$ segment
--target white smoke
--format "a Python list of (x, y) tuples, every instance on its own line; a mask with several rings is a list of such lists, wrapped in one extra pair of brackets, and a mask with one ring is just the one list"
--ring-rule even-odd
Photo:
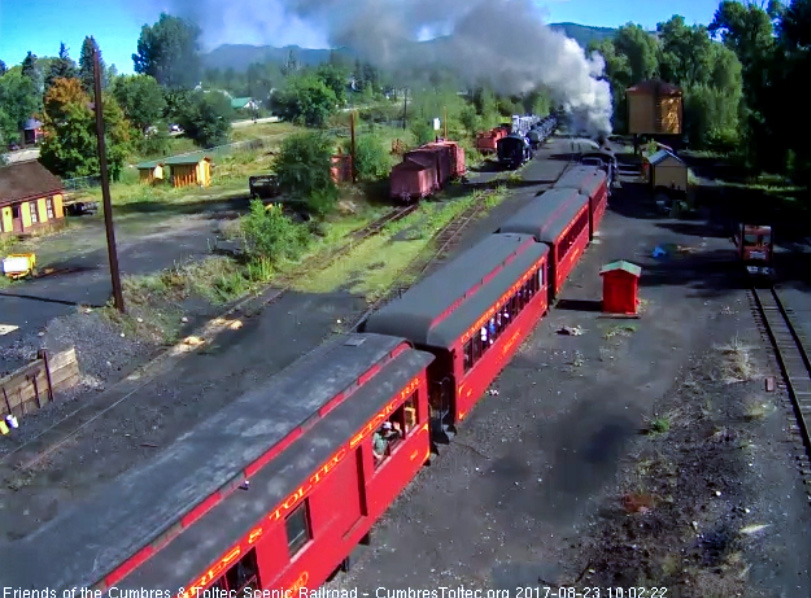
[[(258, 26), (278, 28), (280, 20), (296, 19), (326, 33), (332, 47), (349, 47), (361, 57), (381, 67), (404, 73), (431, 67), (431, 63), (447, 68), (462, 78), (466, 84), (488, 83), (503, 94), (522, 95), (542, 87), (571, 115), (578, 127), (605, 134), (611, 131), (611, 94), (608, 82), (600, 79), (604, 71), (604, 61), (596, 53), (589, 58), (575, 41), (545, 26), (532, 0), (230, 0), (173, 0), (173, 10), (187, 16), (199, 15), (205, 32), (206, 22), (222, 29), (225, 23), (243, 23), (243, 34), (236, 30), (228, 34), (236, 41), (244, 38), (244, 30)], [(427, 32), (448, 34), (431, 52), (414, 44)]]

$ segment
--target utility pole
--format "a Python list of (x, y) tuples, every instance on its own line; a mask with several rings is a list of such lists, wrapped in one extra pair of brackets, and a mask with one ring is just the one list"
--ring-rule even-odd
[(403, 120), (403, 129), (405, 130), (407, 127), (407, 112), (408, 92), (408, 88), (406, 88), (404, 93), (404, 97)]
[(448, 126), (447, 107), (444, 107), (443, 110), (444, 133), (444, 139), (448, 140)]
[(94, 84), (96, 128), (104, 211), (105, 224), (114, 301), (115, 306), (121, 313), (125, 313), (125, 308), (119, 270), (113, 221), (106, 152), (101, 83), (101, 76), (98, 49), (94, 49)]
[(351, 148), (351, 163), (352, 181), (354, 185), (357, 181), (356, 158), (356, 135), (355, 128), (356, 120), (355, 122), (356, 114), (354, 110), (350, 114), (350, 126)]

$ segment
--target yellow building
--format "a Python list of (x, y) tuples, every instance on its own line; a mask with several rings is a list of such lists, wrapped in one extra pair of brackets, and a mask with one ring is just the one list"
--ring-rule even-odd
[(0, 168), (0, 234), (22, 234), (40, 228), (58, 225), (64, 222), (63, 198), (64, 192), (63, 182), (37, 161), (15, 163)]
[(163, 181), (165, 178), (167, 170), (164, 163), (160, 161), (154, 161), (137, 164), (136, 167), (139, 173), (139, 178), (142, 183), (151, 184), (157, 181)]
[(204, 187), (210, 186), (211, 181), (211, 160), (207, 156), (196, 154), (187, 156), (179, 156), (166, 159), (164, 163), (171, 168), (171, 179), (174, 187), (183, 187), (193, 185), (198, 185)]
[(629, 133), (635, 135), (681, 135), (683, 128), (683, 95), (681, 89), (673, 85), (657, 80), (648, 80), (627, 89)]

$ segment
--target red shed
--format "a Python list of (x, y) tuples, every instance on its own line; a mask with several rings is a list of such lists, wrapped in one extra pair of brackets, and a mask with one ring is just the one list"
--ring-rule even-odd
[(628, 314), (636, 314), (638, 303), (638, 280), (641, 274), (641, 268), (637, 265), (621, 260), (606, 265), (601, 269), (600, 274), (603, 278), (603, 311), (607, 313)]

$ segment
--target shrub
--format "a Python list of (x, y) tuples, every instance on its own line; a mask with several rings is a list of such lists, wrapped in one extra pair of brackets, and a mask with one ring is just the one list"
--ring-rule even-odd
[(306, 246), (307, 238), (306, 229), (295, 223), (278, 208), (266, 209), (262, 202), (258, 200), (251, 201), (250, 213), (242, 220), (242, 230), (248, 255), (255, 259), (262, 260), (295, 259)]
[[(355, 165), (357, 172), (358, 178), (363, 181), (371, 181), (379, 179), (388, 175), (391, 167), (391, 160), (382, 139), (375, 135), (365, 135), (358, 138), (356, 142), (356, 148)], [(345, 151), (351, 152), (351, 143), (347, 142)]]
[(330, 171), (331, 167), (332, 143), (326, 136), (320, 133), (303, 133), (288, 137), (283, 141), (275, 167), (279, 183), (284, 190), (301, 199), (308, 200), (317, 192), (330, 194), (335, 192), (335, 185), (332, 180)]
[(419, 121), (411, 125), (411, 131), (415, 135), (418, 146), (430, 142), (434, 140), (436, 135), (430, 124), (424, 121)]

